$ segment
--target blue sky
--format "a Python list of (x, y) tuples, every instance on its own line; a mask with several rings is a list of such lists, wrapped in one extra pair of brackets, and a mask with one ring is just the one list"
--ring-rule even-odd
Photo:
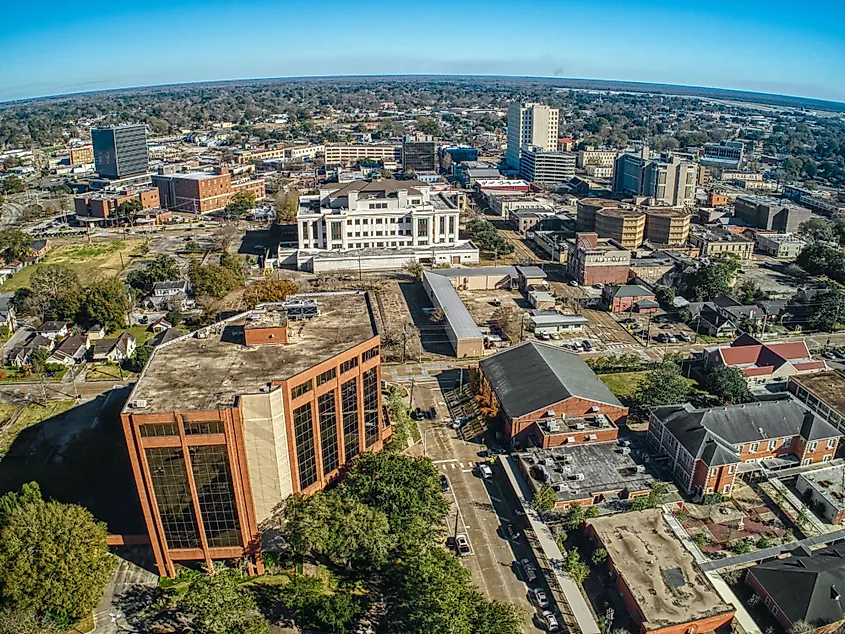
[(287, 0), (227, 2), (220, 1), (94, 0), (84, 3), (50, 0), (27, 2), (3, 2), (4, 21), (0, 24), (0, 100), (141, 85), (242, 78), (384, 73), (491, 74), (613, 79), (732, 88), (845, 101), (845, 0), (702, 0), (696, 4), (650, 0), (537, 0), (533, 1), (467, 0), (383, 3)]

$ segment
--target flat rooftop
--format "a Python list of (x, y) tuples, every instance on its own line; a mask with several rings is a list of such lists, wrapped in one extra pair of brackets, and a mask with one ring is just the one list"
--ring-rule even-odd
[(845, 416), (845, 375), (840, 371), (833, 370), (791, 377), (791, 381), (795, 382), (822, 400), (839, 414)]
[[(618, 498), (618, 492), (626, 490), (630, 492), (650, 491), (656, 479), (647, 468), (638, 470), (643, 453), (635, 449), (625, 454), (622, 446), (616, 442), (602, 442), (529, 450), (519, 455), (531, 478), (538, 484), (548, 484), (556, 489), (556, 499), (561, 502), (591, 498), (602, 494), (607, 502)], [(576, 479), (578, 474), (583, 474), (584, 479)], [(589, 433), (580, 430), (579, 434)]]
[[(279, 315), (269, 316), (252, 310), (198, 332), (208, 332), (208, 338), (198, 338), (195, 333), (156, 348), (128, 401), (147, 400), (147, 408), (130, 411), (141, 413), (169, 412), (177, 410), (207, 410), (233, 406), (236, 398), (242, 394), (257, 393), (271, 381), (286, 379), (335, 356), (377, 335), (368, 296), (363, 292), (345, 294), (308, 295), (307, 298), (316, 299), (319, 313), (317, 317), (289, 322), (288, 344), (266, 344), (245, 347), (243, 329), (245, 325), (266, 320), (270, 323), (278, 323)], [(253, 314), (261, 315), (258, 320), (251, 320)]]
[(815, 470), (802, 472), (799, 476), (799, 480), (803, 479), (837, 510), (845, 508), (845, 480), (843, 477), (845, 470), (845, 464)]
[(709, 617), (732, 612), (733, 608), (723, 602), (706, 576), (699, 570), (692, 556), (669, 528), (660, 509), (651, 509), (646, 511), (625, 513), (587, 521), (590, 527), (595, 531), (617, 572), (631, 592), (643, 616), (643, 625), (646, 630), (654, 630), (695, 621)]

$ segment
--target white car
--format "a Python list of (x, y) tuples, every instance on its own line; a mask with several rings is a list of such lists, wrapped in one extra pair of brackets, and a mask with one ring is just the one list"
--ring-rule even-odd
[(570, 282), (569, 280), (569, 285), (575, 287), (579, 286), (579, 284), (577, 281), (573, 280), (571, 280)]
[(467, 556), (471, 554), (471, 550), (469, 544), (467, 536), (463, 534), (458, 534), (455, 538), (456, 549), (459, 556)]
[(553, 613), (548, 610), (546, 610), (541, 613), (541, 618), (546, 629), (550, 632), (555, 632), (559, 631), (559, 625), (557, 620)]
[(493, 475), (492, 470), (488, 464), (484, 463), (479, 465), (479, 470), (482, 476), (487, 479), (491, 479)]
[(532, 598), (539, 608), (544, 609), (549, 608), (549, 603), (548, 598), (545, 592), (542, 588), (535, 588), (531, 590)]

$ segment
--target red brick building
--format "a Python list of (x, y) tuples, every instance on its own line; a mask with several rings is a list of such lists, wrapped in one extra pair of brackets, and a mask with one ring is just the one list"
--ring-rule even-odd
[(763, 385), (776, 382), (786, 383), (791, 376), (821, 372), (827, 369), (826, 362), (813, 359), (805, 341), (780, 342), (764, 343), (747, 334), (743, 334), (726, 346), (710, 349), (707, 355), (707, 366), (713, 369), (726, 366), (737, 368), (751, 385)]
[(568, 274), (581, 285), (608, 284), (625, 285), (629, 279), (630, 263), (630, 251), (610, 239), (600, 239), (597, 233), (576, 233), (574, 243), (569, 243), (567, 261)]
[(656, 311), (660, 308), (656, 301), (655, 295), (648, 289), (640, 285), (632, 284), (633, 285), (611, 286), (606, 286), (602, 292), (602, 297), (610, 312), (632, 312), (647, 313)]
[(630, 615), (639, 626), (641, 633), (678, 634), (701, 634), (714, 631), (731, 623), (735, 614), (734, 608), (723, 601), (706, 575), (698, 567), (692, 556), (672, 531), (664, 518), (662, 509), (652, 509), (644, 511), (618, 514), (587, 521), (587, 534), (608, 553), (607, 562), (609, 573)]
[(842, 435), (833, 425), (806, 409), (794, 398), (782, 400), (700, 409), (687, 404), (651, 408), (647, 438), (654, 448), (669, 458), (669, 466), (681, 488), (689, 494), (702, 495), (713, 493), (730, 495), (736, 476), (740, 473), (758, 470), (757, 462), (775, 459), (779, 466), (816, 464), (832, 460)]
[(264, 179), (258, 178), (254, 179), (246, 178), (233, 181), (232, 175), (227, 167), (217, 167), (213, 173), (205, 172), (197, 172), (166, 174), (157, 174), (152, 176), (153, 184), (158, 188), (162, 205), (164, 209), (202, 214), (220, 210), (227, 206), (236, 192), (245, 191), (253, 193), (258, 201), (266, 197)]
[(160, 575), (174, 577), (176, 561), (248, 558), (250, 571), (262, 572), (261, 547), (280, 530), (279, 507), (290, 494), (316, 492), (334, 480), (358, 453), (380, 450), (392, 431), (382, 414), (379, 337), (366, 293), (315, 296), (320, 314), (296, 321), (283, 305), (270, 305), (157, 346), (122, 412), (123, 426), (141, 506)]
[(536, 445), (545, 447), (615, 440), (618, 432), (617, 425), (626, 420), (628, 411), (579, 356), (556, 347), (533, 341), (521, 344), (480, 361), (479, 366), (481, 375), (480, 392), (502, 418), (506, 434), (524, 444), (531, 438)]
[(143, 210), (151, 210), (160, 208), (159, 192), (157, 188), (148, 187), (131, 190), (126, 190), (115, 192), (102, 190), (78, 195), (74, 198), (74, 209), (77, 216), (104, 219), (115, 216), (118, 208), (122, 203), (134, 200), (140, 201)]

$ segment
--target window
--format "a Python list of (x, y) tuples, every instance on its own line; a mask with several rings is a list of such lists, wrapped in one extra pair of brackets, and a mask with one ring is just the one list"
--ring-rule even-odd
[(340, 366), (340, 370), (341, 374), (345, 373), (349, 371), (358, 366), (358, 357), (356, 356), (346, 361), (342, 362)]
[(165, 540), (169, 548), (199, 548), (201, 544), (196, 519), (195, 510), (191, 498), (184, 458), (181, 448), (169, 448), (148, 448), (146, 454), (151, 482), (162, 524)]
[(313, 388), (313, 383), (310, 379), (302, 383), (293, 387), (291, 391), (291, 397), (295, 399), (296, 398), (311, 391)]
[(242, 543), (242, 538), (232, 482), (226, 445), (189, 446), (193, 474), (197, 489), (198, 503), (207, 540), (210, 547), (226, 547), (237, 546)]
[(314, 436), (312, 425), (312, 412), (310, 402), (293, 410), (293, 419), (294, 435), (297, 457), (300, 490), (304, 490), (317, 480)]
[(792, 437), (789, 437), (784, 439), (782, 446), (783, 447), (785, 448), (790, 446), (792, 443)]
[(770, 451), (775, 449), (777, 444), (777, 441), (775, 440), (770, 440), (768, 443), (768, 450)]
[(380, 347), (376, 346), (366, 351), (362, 354), (362, 361), (365, 362), (370, 360), (374, 358), (379, 355), (379, 348)]
[(320, 427), (323, 467), (324, 476), (337, 469), (339, 465), (339, 458), (337, 428), (337, 420), (335, 402), (335, 391), (330, 391), (318, 397), (318, 408)]
[(759, 447), (759, 443), (755, 443), (757, 442), (753, 443), (750, 446), (749, 452), (752, 453), (753, 453), (757, 452)]
[(729, 474), (733, 474), (735, 470), (736, 465), (732, 464), (728, 466), (728, 472)]
[(174, 423), (158, 423), (154, 424), (140, 424), (140, 435), (143, 437), (154, 437), (177, 436), (179, 435), (178, 426)]
[(816, 451), (817, 447), (817, 443), (818, 442), (814, 441), (809, 444), (808, 449), (809, 452), (813, 452)]
[(185, 421), (184, 423), (185, 435), (212, 434), (219, 434), (224, 433), (224, 425), (222, 421), (195, 421), (189, 422)]
[(330, 368), (330, 369), (322, 373), (317, 376), (316, 381), (317, 386), (322, 385), (335, 378), (336, 374), (335, 368)]
[(804, 465), (804, 466), (812, 464), (812, 460), (811, 458), (807, 458), (802, 461), (802, 465)]
[(378, 440), (379, 430), (379, 389), (377, 369), (374, 367), (363, 373), (364, 426), (365, 440), (365, 444), (368, 449), (371, 446)]
[(705, 493), (709, 494), (713, 493), (713, 489), (712, 487), (708, 487), (705, 489)]
[(712, 477), (717, 475), (717, 468), (713, 467), (714, 468), (710, 468), (709, 472), (709, 476), (711, 476)]
[(827, 449), (833, 449), (836, 445), (836, 439), (834, 438), (830, 438), (827, 442)]
[(359, 453), (360, 449), (359, 434), (359, 403), (356, 378), (353, 378), (341, 385), (341, 405), (342, 413), (345, 458), (348, 461)]
[(723, 487), (723, 494), (728, 494), (730, 490), (730, 484), (725, 484)]

